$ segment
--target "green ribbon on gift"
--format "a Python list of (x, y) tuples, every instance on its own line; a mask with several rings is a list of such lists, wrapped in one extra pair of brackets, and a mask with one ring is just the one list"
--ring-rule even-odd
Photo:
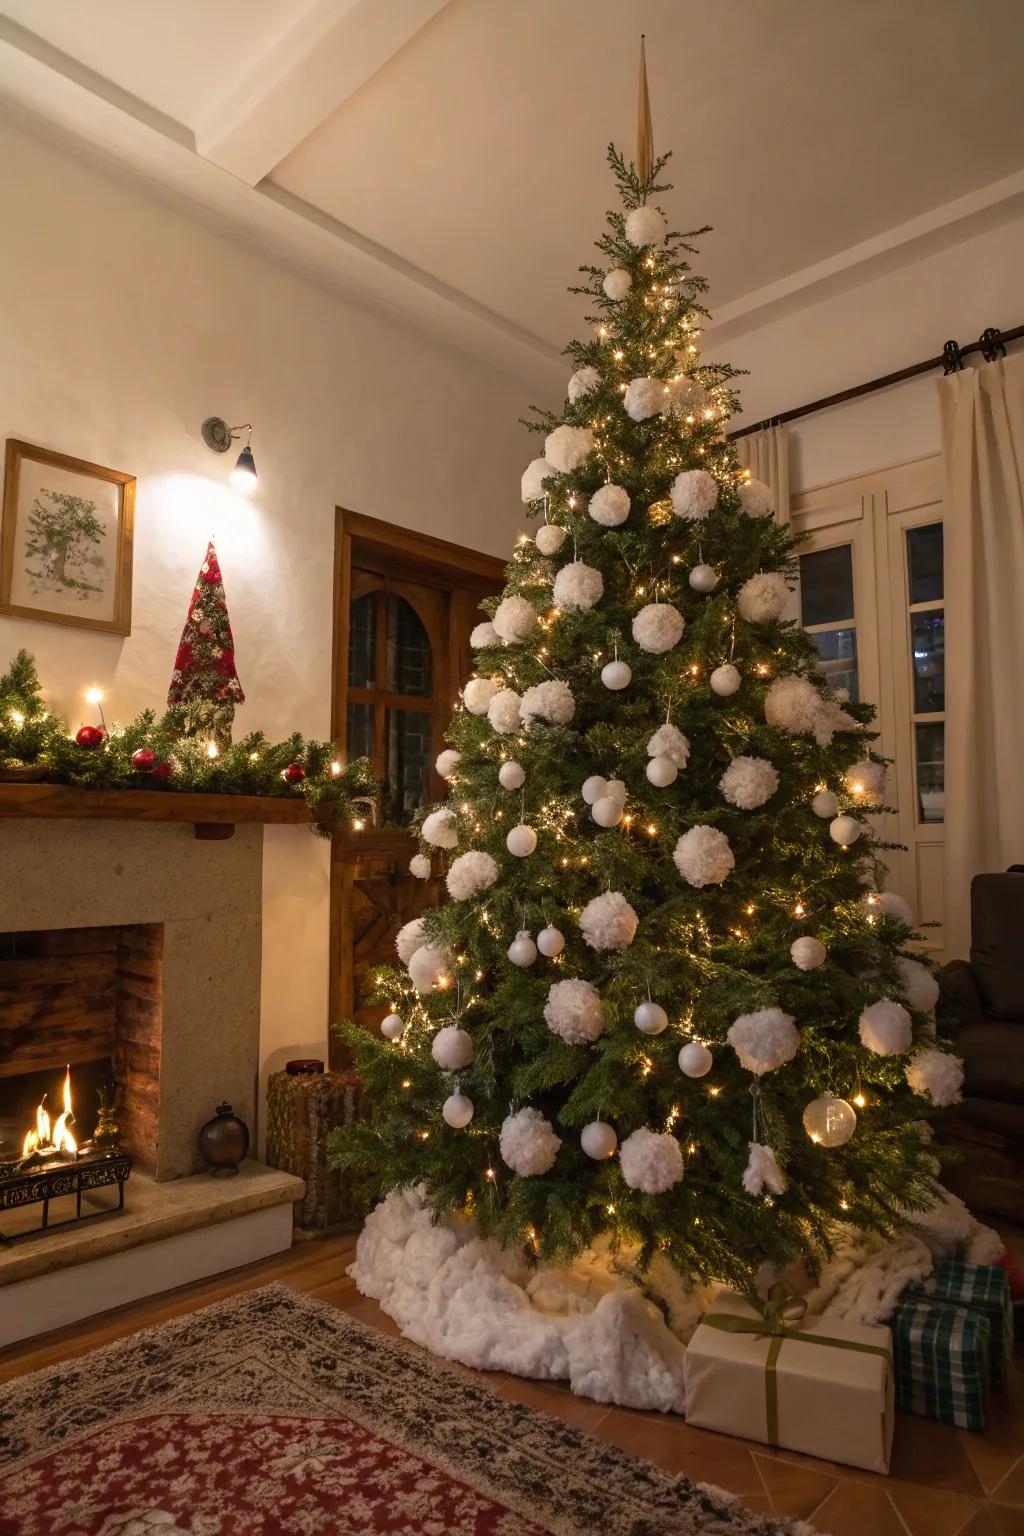
[(789, 1292), (782, 1282), (776, 1282), (763, 1302), (750, 1301), (761, 1313), (756, 1319), (733, 1314), (705, 1314), (700, 1324), (733, 1334), (749, 1334), (771, 1338), (765, 1365), (767, 1444), (778, 1446), (778, 1390), (776, 1368), (782, 1345), (786, 1339), (880, 1356), (886, 1361), (886, 1377), (891, 1369), (891, 1356), (889, 1347), (802, 1331), (802, 1325), (807, 1309), (806, 1301)]

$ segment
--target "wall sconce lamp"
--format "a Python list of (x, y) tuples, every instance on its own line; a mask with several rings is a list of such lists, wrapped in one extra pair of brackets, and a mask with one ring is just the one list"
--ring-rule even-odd
[(227, 452), (233, 442), (243, 431), (248, 434), (245, 445), (239, 454), (230, 476), (230, 483), (234, 489), (249, 494), (255, 489), (257, 482), (256, 468), (251, 448), (252, 428), (251, 424), (229, 427), (221, 417), (209, 417), (202, 423), (202, 439), (212, 451), (219, 453)]

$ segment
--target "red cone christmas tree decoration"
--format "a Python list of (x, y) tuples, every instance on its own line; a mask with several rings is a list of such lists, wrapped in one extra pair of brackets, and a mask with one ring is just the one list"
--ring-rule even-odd
[(168, 697), (168, 707), (182, 709), (184, 729), (191, 735), (207, 735), (221, 743), (229, 742), (235, 706), (244, 702), (244, 694), (236, 671), (234, 646), (222, 576), (214, 545), (211, 539), (198, 575), (178, 649)]

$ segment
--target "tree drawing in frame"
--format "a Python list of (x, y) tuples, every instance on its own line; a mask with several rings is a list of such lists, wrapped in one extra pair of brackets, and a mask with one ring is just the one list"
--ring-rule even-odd
[[(81, 598), (102, 592), (106, 575), (106, 562), (99, 548), (107, 536), (107, 527), (97, 516), (97, 502), (75, 494), (44, 489), (33, 501), (27, 520), (24, 555), (36, 565), (26, 563), (25, 571), (36, 593), (62, 589), (76, 593)], [(90, 571), (95, 579), (89, 580)]]

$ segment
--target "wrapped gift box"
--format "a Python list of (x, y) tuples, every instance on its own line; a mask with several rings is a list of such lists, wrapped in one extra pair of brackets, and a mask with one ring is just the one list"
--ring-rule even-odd
[(888, 1473), (893, 1431), (893, 1379), (890, 1331), (828, 1318), (773, 1324), (741, 1296), (727, 1291), (720, 1293), (693, 1335), (685, 1356), (686, 1418), (692, 1424), (881, 1473)]
[(950, 1259), (938, 1262), (932, 1274), (908, 1287), (900, 1299), (925, 1299), (967, 1308), (986, 1317), (990, 1326), (989, 1378), (992, 1389), (1001, 1391), (1006, 1387), (1008, 1363), (1013, 1351), (1014, 1323), (1009, 1277), (1005, 1268), (998, 1265), (972, 1265), (962, 1261)]
[(890, 1322), (893, 1340), (896, 1405), (901, 1409), (965, 1429), (980, 1431), (985, 1428), (990, 1384), (991, 1328), (988, 1318), (973, 1310), (911, 1295), (904, 1291)]

